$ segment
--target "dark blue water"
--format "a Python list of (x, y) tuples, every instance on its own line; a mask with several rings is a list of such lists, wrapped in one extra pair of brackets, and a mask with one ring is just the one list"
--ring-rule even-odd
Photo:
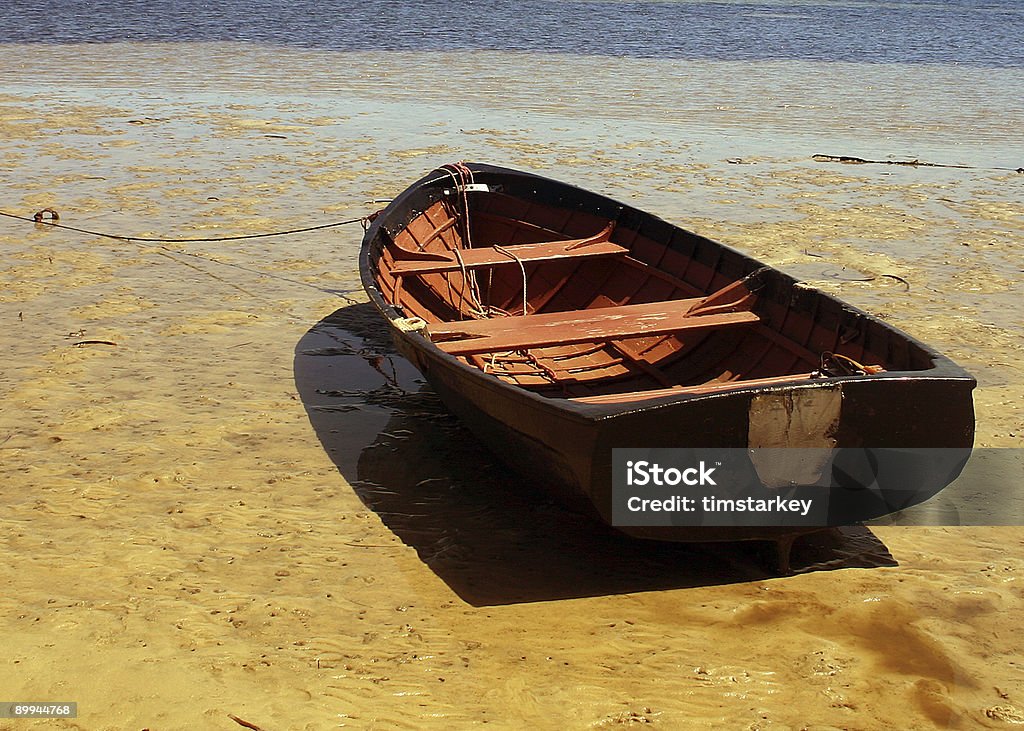
[(713, 60), (791, 60), (947, 64), (999, 68), (1024, 67), (1024, 4), (1019, 0), (954, 0), (927, 2), (802, 2), (795, 0), (748, 2), (523, 0), (519, 2), (423, 0), (409, 2), (314, 0), (86, 0), (5, 0), (0, 42), (65, 43), (125, 41), (237, 41), (346, 51), (389, 50), (401, 51), (470, 50), (522, 51), (582, 55)]

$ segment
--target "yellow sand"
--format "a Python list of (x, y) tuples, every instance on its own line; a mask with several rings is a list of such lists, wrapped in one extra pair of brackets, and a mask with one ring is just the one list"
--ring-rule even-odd
[[(2, 700), (78, 701), (77, 721), (0, 721), (1, 729), (238, 729), (228, 713), (266, 729), (390, 728), (604, 728), (647, 723), (666, 729), (1011, 729), (1024, 722), (1024, 532), (1019, 528), (874, 528), (794, 577), (773, 578), (755, 550), (629, 546), (588, 531), (538, 495), (488, 497), (473, 478), (518, 492), (518, 484), (445, 419), (396, 420), (380, 405), (334, 415), (337, 434), (313, 428), (296, 381), (295, 349), (304, 369), (333, 357), (307, 354), (333, 342), (343, 352), (332, 389), (374, 391), (391, 367), (357, 337), (341, 343), (307, 334), (332, 312), (372, 330), (356, 274), (359, 226), (288, 239), (216, 244), (153, 244), (112, 241), (5, 220), (0, 221), (0, 395), (0, 427)], [(940, 347), (979, 375), (977, 444), (1018, 448), (1024, 439), (1019, 254), (1023, 226), (1011, 176), (964, 171), (935, 178), (774, 159), (745, 167), (680, 158), (663, 169), (624, 161), (626, 149), (537, 141), (527, 132), (476, 129), (463, 136), (424, 136), (406, 147), (379, 130), (355, 129), (349, 147), (320, 140), (317, 123), (263, 108), (175, 109), (173, 122), (147, 111), (40, 102), (10, 94), (0, 102), (0, 158), (10, 169), (0, 208), (24, 214), (52, 205), (69, 225), (137, 235), (215, 236), (313, 225), (361, 214), (366, 198), (392, 195), (430, 167), (460, 157), (526, 165), (597, 188), (614, 171), (608, 192), (781, 265), (820, 265), (822, 285)], [(365, 496), (418, 486), (430, 496), (401, 515), (368, 509), (351, 486), (359, 474), (394, 475), (394, 484), (363, 485)], [(450, 453), (422, 444), (424, 430), (452, 447)], [(849, 282), (833, 275), (852, 269), (873, 279)], [(686, 196), (701, 196), (702, 216), (688, 212)], [(59, 143), (52, 136), (73, 127), (82, 136)], [(324, 394), (319, 403), (350, 403)]]

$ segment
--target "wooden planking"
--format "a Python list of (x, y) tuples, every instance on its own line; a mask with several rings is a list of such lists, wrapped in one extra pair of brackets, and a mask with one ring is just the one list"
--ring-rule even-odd
[(397, 261), (391, 269), (393, 275), (427, 274), (454, 271), (458, 271), (464, 266), (467, 270), (491, 266), (516, 264), (516, 257), (524, 263), (571, 258), (621, 255), (627, 253), (625, 248), (610, 242), (590, 244), (578, 249), (568, 249), (563, 242), (544, 242), (544, 243), (510, 245), (502, 248), (516, 256), (488, 247), (482, 247), (460, 250), (462, 261), (461, 266), (456, 255), (443, 255), (445, 259), (427, 260)]
[(642, 374), (652, 379), (664, 387), (670, 387), (676, 384), (670, 379), (656, 366), (645, 360), (643, 356), (635, 352), (630, 346), (629, 341), (621, 339), (614, 339), (609, 342), (616, 350), (626, 356), (631, 364)]
[(755, 313), (747, 311), (698, 315), (687, 314), (701, 298), (590, 309), (583, 311), (549, 313), (447, 324), (430, 328), (429, 332), (436, 345), (446, 352), (459, 355), (582, 342), (601, 341), (639, 335), (651, 335), (682, 331), (705, 330), (752, 324), (760, 320)]
[(632, 257), (627, 257), (624, 262), (630, 266), (639, 269), (652, 277), (660, 279), (672, 285), (677, 289), (690, 295), (704, 295), (707, 291), (699, 289), (693, 285), (663, 270)]
[[(618, 403), (651, 400), (668, 396), (687, 395), (700, 395), (756, 387), (768, 387), (778, 385), (789, 385), (804, 381), (812, 380), (811, 372), (745, 380), (719, 381), (691, 386), (682, 386), (641, 391), (597, 395), (572, 398), (571, 400), (583, 403), (597, 404)], [(828, 379), (814, 379), (817, 382), (826, 383)]]
[(500, 265), (514, 264), (518, 261), (532, 262), (558, 259), (597, 256), (622, 255), (627, 253), (627, 249), (608, 240), (614, 226), (610, 223), (604, 230), (593, 236), (580, 239), (522, 244), (512, 244), (501, 247), (477, 247), (458, 250), (458, 257), (455, 252), (437, 252), (435, 259), (418, 258), (408, 261), (397, 260), (391, 268), (392, 275), (427, 274)]
[(520, 239), (520, 243), (543, 241), (558, 237), (573, 238), (587, 231), (606, 226), (610, 219), (576, 210), (554, 207), (535, 201), (530, 201), (501, 194), (492, 194), (478, 199), (477, 204), (471, 212), (471, 218), (474, 223), (474, 236), (476, 236), (476, 227), (491, 228), (508, 224)]
[(666, 388), (578, 397), (569, 400), (593, 404), (618, 403), (651, 400), (667, 396), (688, 395), (703, 395), (742, 389), (792, 385), (803, 382), (810, 382), (823, 385), (831, 382), (830, 378), (817, 376), (810, 372), (768, 377), (726, 381), (713, 381), (697, 385)]

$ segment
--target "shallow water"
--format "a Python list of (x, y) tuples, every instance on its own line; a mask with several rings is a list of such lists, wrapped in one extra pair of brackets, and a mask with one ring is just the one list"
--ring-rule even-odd
[(720, 1), (690, 0), (527, 0), (518, 3), (468, 2), (455, 7), (437, 0), (418, 0), (397, 4), (373, 0), (354, 5), (336, 0), (281, 2), (276, 0), (228, 1), (211, 5), (200, 0), (111, 2), (107, 0), (89, 2), (86, 16), (80, 3), (66, 0), (43, 9), (27, 0), (11, 0), (7, 7), (8, 24), (0, 38), (13, 42), (59, 43), (132, 41), (243, 42), (263, 45), (347, 51), (525, 51), (566, 55), (758, 61), (799, 59), (830, 62), (869, 60), (873, 63), (922, 63), (967, 65), (995, 68), (1024, 66), (1024, 54), (1015, 40), (1024, 24), (1024, 11), (1011, 0), (924, 2), (893, 0), (884, 3), (823, 0)]
[[(1020, 528), (873, 527), (797, 546), (798, 576), (775, 579), (766, 547), (639, 546), (599, 532), (502, 469), (438, 404), (388, 346), (361, 293), (356, 266), (358, 225), (281, 239), (162, 246), (100, 239), (0, 220), (0, 395), (0, 492), (5, 502), (2, 624), (10, 640), (0, 679), (10, 698), (78, 700), (81, 719), (37, 728), (236, 728), (228, 712), (266, 728), (601, 727), (646, 722), (666, 727), (807, 728), (1006, 727), (1024, 714), (1019, 623), (1024, 549)], [(275, 26), (256, 12), (230, 24), (208, 10), (188, 36), (172, 17), (140, 31), (143, 4), (122, 4), (108, 31), (63, 12), (44, 23), (18, 0), (0, 50), (0, 209), (27, 214), (50, 205), (71, 225), (137, 236), (204, 236), (279, 230), (357, 217), (438, 164), (464, 158), (523, 167), (597, 189), (755, 254), (892, 321), (955, 358), (977, 375), (978, 445), (1005, 448), (1022, 445), (1021, 187), (1019, 154), (1024, 115), (1019, 44), (998, 45), (1020, 19), (1008, 3), (888, 4), (885, 19), (913, 17), (932, 38), (952, 14), (978, 26), (954, 43), (890, 42), (908, 23), (860, 26), (872, 3), (591, 3), (547, 36), (583, 49), (523, 47), (528, 32), (513, 32), (503, 46), (463, 32), (458, 47), (428, 24), (394, 44), (432, 37), (444, 50), (389, 50), (354, 17), (346, 28), (318, 27), (300, 4)], [(687, 12), (735, 31), (776, 27), (785, 34), (715, 43), (707, 32), (691, 33), (678, 53), (650, 54), (627, 33), (586, 49), (588, 27), (627, 14)], [(972, 169), (817, 163), (815, 153), (969, 164)], [(820, 18), (834, 10), (836, 25), (873, 31), (839, 36), (831, 56), (818, 58)], [(253, 28), (272, 35), (304, 29), (294, 43), (245, 42)], [(488, 27), (500, 6), (475, 2), (461, 14)], [(455, 27), (450, 5), (420, 4), (445, 28)], [(570, 3), (533, 4), (532, 27)], [(873, 53), (842, 55), (855, 42)]]

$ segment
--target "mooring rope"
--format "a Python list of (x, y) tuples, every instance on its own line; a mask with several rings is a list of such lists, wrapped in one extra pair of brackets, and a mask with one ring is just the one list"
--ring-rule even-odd
[[(181, 238), (147, 237), (114, 234), (81, 228), (58, 223), (59, 215), (52, 209), (44, 209), (31, 218), (21, 216), (0, 210), (1, 216), (29, 223), (39, 224), (76, 232), (115, 240), (148, 243), (201, 243), (244, 240), (298, 234), (338, 227), (368, 221), (368, 215), (341, 221), (307, 227), (267, 233), (211, 237)], [(50, 214), (51, 219), (46, 221), (43, 217), (44, 212)]]
[[(316, 226), (269, 233), (215, 237), (177, 238), (139, 237), (114, 234), (86, 229), (57, 223), (60, 217), (58, 213), (50, 207), (37, 212), (32, 219), (0, 210), (0, 216), (29, 223), (44, 225), (108, 239), (124, 242), (138, 247), (144, 243), (197, 243), (253, 239), (302, 233), (357, 223), (362, 223), (365, 229), (374, 214)], [(272, 272), (218, 259), (208, 255), (163, 246), (156, 253), (178, 263), (195, 269), (247, 294), (255, 296), (253, 293), (235, 284), (169, 255), (188, 256), (221, 266), (227, 266), (261, 276), (336, 295), (347, 301), (351, 300), (346, 294), (326, 289), (309, 282), (295, 279)], [(44, 220), (44, 216), (49, 216), (49, 220)]]

